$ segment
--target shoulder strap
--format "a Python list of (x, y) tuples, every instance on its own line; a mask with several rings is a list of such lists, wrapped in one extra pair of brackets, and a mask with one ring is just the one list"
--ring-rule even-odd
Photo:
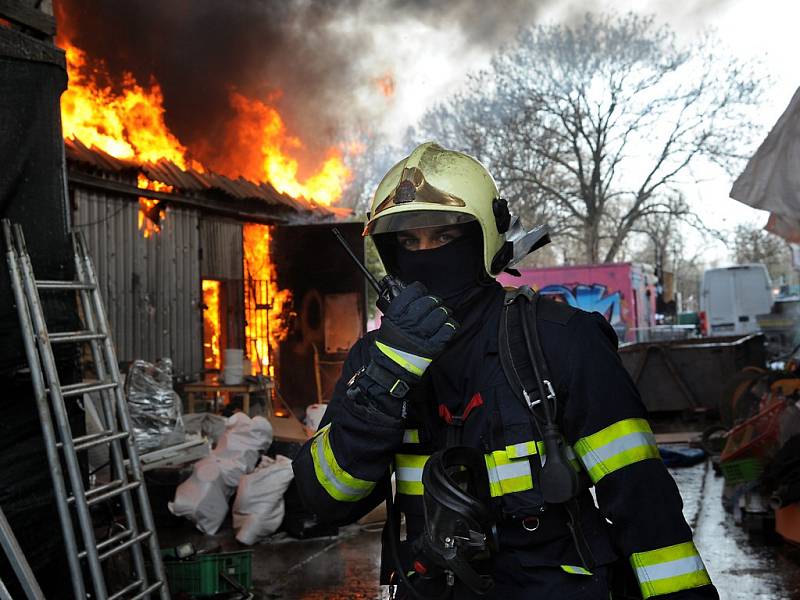
[[(536, 340), (533, 344), (538, 351), (535, 356), (540, 365), (533, 365), (526, 347), (524, 327), (530, 327), (531, 323), (535, 324), (537, 317), (537, 295), (528, 285), (515, 289), (507, 290), (498, 333), (498, 348), (501, 365), (514, 394), (528, 409), (533, 408), (523, 394), (527, 394), (530, 401), (536, 402), (541, 396), (537, 379), (537, 371), (549, 373), (543, 357), (539, 346), (538, 335), (529, 331), (529, 335)], [(544, 417), (539, 412), (534, 410), (534, 415), (537, 421)], [(530, 319), (523, 319), (522, 311), (529, 311)]]
[(544, 501), (554, 504), (570, 502), (581, 489), (577, 474), (570, 464), (566, 452), (565, 441), (556, 422), (557, 401), (548, 366), (541, 349), (538, 333), (537, 312), (540, 296), (523, 287), (515, 294), (507, 296), (501, 320), (498, 342), (502, 366), (514, 392), (530, 411), (542, 436), (547, 458), (542, 464), (541, 485)]

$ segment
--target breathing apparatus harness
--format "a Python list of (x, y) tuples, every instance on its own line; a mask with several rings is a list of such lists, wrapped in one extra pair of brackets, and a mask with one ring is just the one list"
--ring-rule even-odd
[(498, 341), (501, 365), (515, 395), (528, 409), (544, 443), (544, 453), (540, 455), (542, 463), (540, 475), (540, 485), (545, 503), (564, 506), (569, 518), (567, 524), (578, 554), (587, 571), (594, 567), (594, 557), (581, 529), (579, 506), (577, 500), (579, 493), (588, 487), (585, 474), (582, 479), (578, 471), (572, 467), (567, 455), (565, 441), (557, 423), (558, 402), (548, 366), (540, 345), (537, 322), (537, 313), (541, 296), (526, 285), (516, 289), (507, 291), (501, 318)]

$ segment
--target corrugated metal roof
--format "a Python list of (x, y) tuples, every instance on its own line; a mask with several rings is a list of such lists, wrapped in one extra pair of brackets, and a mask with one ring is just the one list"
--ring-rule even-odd
[(311, 212), (322, 218), (337, 216), (340, 211), (332, 211), (301, 198), (293, 198), (276, 190), (269, 183), (263, 182), (256, 183), (243, 178), (233, 179), (211, 172), (201, 173), (191, 168), (184, 170), (168, 160), (161, 160), (156, 163), (141, 163), (132, 160), (116, 158), (97, 148), (89, 148), (77, 139), (71, 138), (65, 140), (66, 156), (68, 161), (82, 163), (103, 171), (116, 173), (129, 172), (141, 172), (150, 179), (172, 186), (176, 193), (192, 194), (209, 190), (216, 190), (235, 198), (260, 200), (268, 204), (288, 207), (298, 212)]

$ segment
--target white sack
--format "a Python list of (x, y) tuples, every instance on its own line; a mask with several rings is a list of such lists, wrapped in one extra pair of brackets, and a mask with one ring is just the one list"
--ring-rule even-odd
[(290, 459), (278, 454), (275, 459), (264, 456), (255, 471), (241, 478), (233, 507), (233, 526), (236, 531), (236, 539), (243, 544), (251, 545), (265, 538), (275, 532), (282, 522), (285, 511), (283, 496), (293, 477)]
[(195, 524), (199, 530), (207, 534), (215, 534), (224, 520), (228, 510), (228, 502), (239, 484), (240, 478), (253, 471), (262, 451), (266, 450), (272, 441), (272, 426), (264, 417), (256, 417), (252, 419), (243, 413), (237, 413), (226, 420), (226, 428), (216, 447), (209, 456), (195, 463), (192, 475), (176, 489), (175, 500), (167, 505), (173, 515), (186, 517)]
[(243, 412), (237, 412), (227, 419), (225, 432), (219, 440), (216, 450), (223, 451), (238, 451), (247, 450), (266, 451), (273, 440), (272, 427), (269, 421), (263, 417), (259, 416), (251, 418)]
[(192, 475), (177, 487), (174, 501), (168, 503), (168, 508), (173, 515), (185, 517), (192, 521), (201, 532), (208, 534), (216, 533), (224, 520), (228, 510), (228, 501), (233, 490), (224, 484), (223, 474), (216, 456), (211, 455), (194, 464)]

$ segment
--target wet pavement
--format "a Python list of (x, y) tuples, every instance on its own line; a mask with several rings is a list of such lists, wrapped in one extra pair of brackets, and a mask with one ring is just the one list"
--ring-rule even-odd
[[(695, 531), (695, 540), (722, 600), (800, 600), (800, 549), (772, 540), (754, 539), (724, 510), (721, 502), (724, 481), (707, 462), (692, 467), (671, 470), (684, 498), (684, 515)], [(387, 591), (377, 584), (380, 552), (380, 523), (366, 526), (355, 525), (340, 529), (339, 536), (297, 541), (280, 533), (268, 542), (253, 546), (253, 581), (257, 600), (375, 600), (387, 597)], [(215, 536), (203, 536), (186, 527), (178, 531), (160, 532), (162, 547), (192, 537), (196, 545), (218, 544), (225, 550), (242, 549), (228, 529)]]
[(689, 468), (671, 470), (684, 498), (684, 514), (695, 533), (695, 541), (713, 581), (717, 587), (723, 600), (789, 600), (800, 599), (800, 549), (781, 542), (775, 535), (748, 534), (722, 506), (724, 479), (713, 472), (710, 463), (706, 462)]

